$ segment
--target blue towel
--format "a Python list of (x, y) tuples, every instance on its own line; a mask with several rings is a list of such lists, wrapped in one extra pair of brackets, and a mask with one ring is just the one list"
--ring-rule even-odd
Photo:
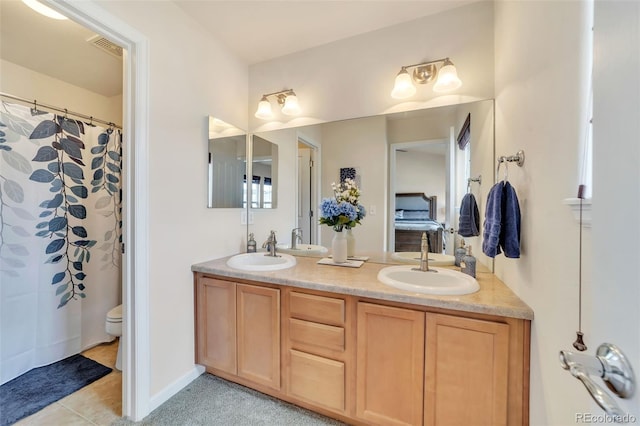
[(484, 224), (482, 248), (483, 253), (492, 258), (501, 253), (499, 245), (502, 222), (502, 201), (504, 182), (500, 181), (492, 187), (488, 195), (485, 213), (485, 220)]
[(458, 230), (459, 235), (463, 237), (469, 237), (478, 236), (480, 233), (479, 229), (480, 225), (479, 212), (475, 197), (470, 193), (466, 193), (461, 202)]
[(500, 235), (500, 246), (507, 258), (520, 258), (520, 239), (521, 217), (518, 199), (515, 190), (507, 180), (504, 185), (502, 197), (502, 223)]

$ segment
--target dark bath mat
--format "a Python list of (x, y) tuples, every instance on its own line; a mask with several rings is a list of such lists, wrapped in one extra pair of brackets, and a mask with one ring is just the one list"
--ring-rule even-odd
[(33, 369), (14, 379), (0, 386), (0, 426), (10, 425), (36, 412), (110, 373), (112, 369), (83, 356), (77, 354), (49, 365)]

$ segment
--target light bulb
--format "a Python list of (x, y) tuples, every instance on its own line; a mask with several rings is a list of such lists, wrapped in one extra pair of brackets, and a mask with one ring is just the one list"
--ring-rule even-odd
[(396, 77), (394, 87), (391, 93), (391, 96), (396, 99), (402, 99), (407, 98), (412, 96), (416, 93), (416, 89), (407, 70), (403, 67)]
[(292, 94), (287, 95), (282, 110), (283, 114), (291, 116), (294, 115), (298, 115), (301, 113), (301, 109), (299, 105), (297, 96), (292, 92)]
[(265, 119), (269, 119), (273, 117), (271, 105), (266, 96), (263, 96), (258, 105), (257, 112), (256, 110), (255, 116), (256, 118)]
[(457, 77), (457, 71), (454, 65), (447, 59), (444, 63), (438, 74), (437, 80), (433, 88), (434, 92), (446, 92), (454, 90), (459, 88), (462, 84), (461, 80)]
[(65, 20), (69, 18), (57, 12), (41, 3), (36, 0), (22, 0), (24, 4), (31, 8), (33, 10), (43, 15), (53, 19), (60, 20)]

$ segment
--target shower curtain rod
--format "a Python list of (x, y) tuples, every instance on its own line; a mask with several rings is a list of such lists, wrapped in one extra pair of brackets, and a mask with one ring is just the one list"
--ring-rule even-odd
[(112, 122), (108, 122), (104, 120), (98, 119), (92, 116), (88, 116), (80, 113), (70, 111), (66, 109), (53, 106), (37, 102), (37, 100), (30, 100), (23, 98), (11, 95), (6, 93), (0, 92), (0, 96), (14, 100), (30, 104), (37, 110), (39, 106), (40, 107), (51, 110), (63, 113), (66, 115), (72, 115), (83, 119), (90, 120), (90, 124), (94, 122), (103, 124), (115, 128), (122, 129), (122, 127)]

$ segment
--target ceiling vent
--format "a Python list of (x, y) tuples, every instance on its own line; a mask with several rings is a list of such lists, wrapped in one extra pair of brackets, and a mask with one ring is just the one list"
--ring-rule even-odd
[(87, 42), (98, 48), (103, 51), (113, 56), (121, 59), (123, 55), (123, 48), (115, 44), (109, 40), (99, 35), (95, 35), (87, 40)]

